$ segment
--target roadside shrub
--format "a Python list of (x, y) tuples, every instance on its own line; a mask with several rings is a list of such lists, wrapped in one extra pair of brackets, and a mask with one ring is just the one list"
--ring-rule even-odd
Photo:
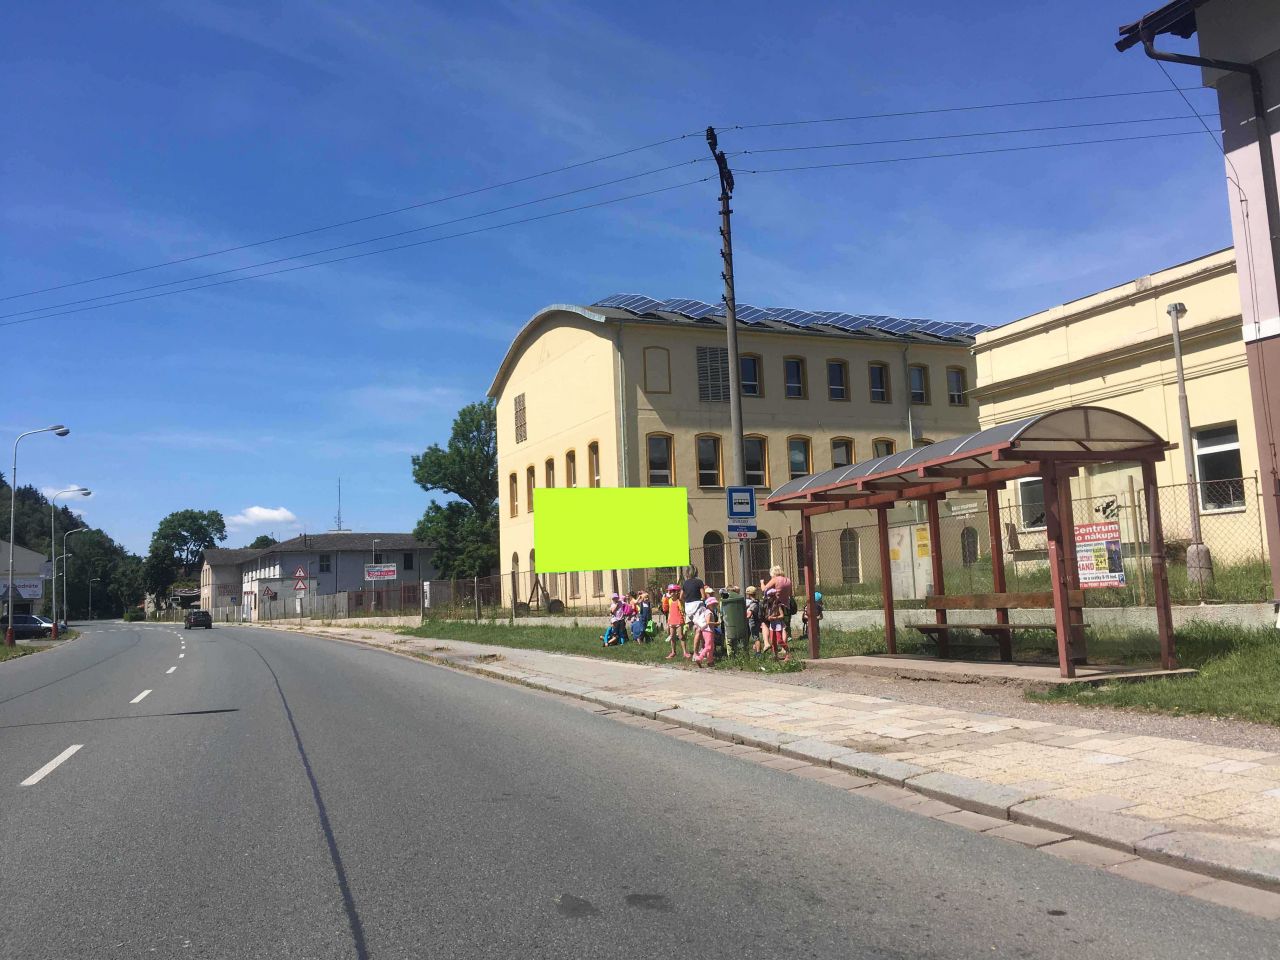
[(123, 619), (126, 622), (133, 622), (144, 621), (146, 617), (143, 611), (135, 609), (131, 609), (124, 612)]

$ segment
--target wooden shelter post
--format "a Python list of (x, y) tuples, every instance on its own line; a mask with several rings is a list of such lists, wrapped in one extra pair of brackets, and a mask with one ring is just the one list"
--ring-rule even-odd
[(876, 509), (878, 537), (880, 552), (880, 565), (882, 581), (882, 590), (886, 645), (888, 654), (896, 655), (896, 624), (894, 606), (893, 585), (889, 546), (888, 512), (886, 507), (880, 507)]
[[(1077, 596), (1080, 590), (1080, 584), (1075, 539), (1073, 503), (1071, 496), (1070, 481), (1071, 473), (1064, 471), (1059, 473), (1059, 511), (1063, 529), (1064, 556), (1069, 598)], [(1068, 621), (1070, 628), (1069, 656), (1074, 664), (1083, 664), (1087, 662), (1087, 652), (1084, 628), (1083, 607), (1068, 606)]]
[[(997, 487), (987, 487), (986, 494), (993, 584), (992, 589), (994, 594), (1004, 594), (1007, 588), (1003, 549), (1002, 528)], [(1011, 632), (1005, 631), (997, 634), (1000, 657), (1003, 662), (1012, 662), (1012, 643)], [(997, 608), (995, 612), (996, 622), (1000, 624), (1009, 624), (1009, 608)]]
[(1165, 545), (1154, 461), (1144, 460), (1141, 465), (1144, 491), (1146, 502), (1154, 593), (1162, 666), (1166, 670), (1177, 669), (1177, 661), (1173, 632), (1166, 564)]
[(1071, 678), (1075, 677), (1075, 669), (1070, 654), (1070, 632), (1068, 586), (1058, 473), (1056, 464), (1046, 461), (1042, 476), (1049, 566), (1053, 598), (1058, 656), (1061, 676)]
[(820, 628), (815, 606), (816, 579), (815, 574), (815, 550), (810, 516), (806, 513), (801, 512), (803, 573), (806, 589), (806, 600), (808, 653), (809, 659), (817, 659), (820, 654)]
[[(945, 596), (944, 572), (940, 526), (939, 507), (940, 497), (931, 496), (926, 500), (933, 584), (932, 594), (936, 596)], [(949, 655), (949, 630), (938, 631), (938, 647), (940, 656), (945, 657)], [(939, 607), (935, 612), (935, 622), (940, 625), (947, 624), (947, 611)]]

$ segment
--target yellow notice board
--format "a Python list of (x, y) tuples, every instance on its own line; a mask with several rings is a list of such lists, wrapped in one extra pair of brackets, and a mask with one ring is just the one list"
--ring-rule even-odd
[(929, 533), (927, 527), (917, 526), (915, 530), (916, 554), (917, 558), (928, 558), (931, 553), (930, 548)]
[(534, 542), (537, 571), (549, 573), (651, 567), (685, 566), (690, 561), (687, 489), (648, 487), (644, 488), (538, 488), (534, 516)]

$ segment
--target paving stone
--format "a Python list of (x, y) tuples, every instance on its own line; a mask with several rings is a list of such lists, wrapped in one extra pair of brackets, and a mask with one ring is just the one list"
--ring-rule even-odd
[(1116, 812), (1139, 805), (1135, 801), (1121, 797), (1104, 794), (1099, 794), (1079, 799), (1075, 802), (1079, 805), (1092, 809), (1107, 812)]
[(984, 832), (1008, 825), (1009, 821), (983, 815), (967, 810), (957, 810), (952, 813), (944, 813), (935, 817), (940, 821), (978, 832)]
[(839, 771), (836, 771), (829, 767), (825, 767), (809, 764), (802, 767), (793, 768), (789, 772), (798, 777), (806, 779), (824, 781), (831, 777), (848, 776)]
[(1168, 824), (1088, 808), (1066, 800), (1041, 798), (1025, 802), (1010, 808), (1009, 815), (1012, 820), (1061, 831), (1077, 837), (1133, 853), (1138, 843), (1156, 835), (1172, 832)]
[(830, 763), (832, 767), (858, 774), (865, 774), (891, 783), (900, 785), (908, 779), (926, 773), (926, 769), (914, 764), (850, 750), (845, 750), (831, 758)]
[(1135, 859), (1108, 867), (1108, 872), (1177, 893), (1184, 893), (1194, 888), (1213, 882), (1212, 878), (1199, 874), (1143, 859)]
[(874, 780), (837, 771), (831, 771), (831, 775), (821, 781), (826, 784), (844, 790), (854, 790), (876, 784)]
[(1072, 862), (1101, 868), (1105, 868), (1136, 859), (1133, 854), (1072, 838), (1040, 847), (1042, 851)]
[(1138, 843), (1136, 853), (1166, 862), (1194, 864), (1197, 869), (1213, 877), (1259, 885), (1280, 886), (1280, 851), (1244, 843), (1233, 842), (1216, 835), (1184, 831), (1179, 831), (1152, 837)]
[(872, 799), (897, 806), (911, 805), (920, 802), (920, 796), (908, 790), (882, 783), (878, 783), (851, 792), (856, 795)]
[(796, 740), (780, 746), (779, 752), (785, 756), (793, 757), (825, 765), (829, 765), (832, 759), (837, 756), (848, 752), (847, 748), (831, 742), (814, 738)]
[(1010, 807), (1028, 800), (1034, 795), (1010, 787), (948, 773), (934, 772), (910, 778), (905, 785), (929, 796), (992, 816), (1006, 818)]
[(1041, 847), (1068, 839), (1067, 835), (1023, 824), (1011, 824), (988, 831), (988, 835), (1015, 842), (1031, 847)]
[(791, 771), (803, 767), (811, 766), (804, 761), (786, 757), (773, 757), (761, 762), (762, 767), (763, 766), (782, 771)]
[(935, 818), (954, 813), (961, 812), (957, 807), (939, 800), (921, 797), (920, 802), (910, 805), (909, 809), (913, 812), (923, 816)]
[(1190, 896), (1255, 915), (1270, 920), (1280, 919), (1280, 894), (1222, 880), (1215, 880), (1203, 886), (1197, 887), (1187, 892)]

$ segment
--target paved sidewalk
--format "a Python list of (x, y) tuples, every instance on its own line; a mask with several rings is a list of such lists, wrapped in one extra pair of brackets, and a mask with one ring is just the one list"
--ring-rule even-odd
[(425, 640), (377, 630), (307, 627), (305, 632), (385, 646), (541, 688), (580, 697), (827, 766), (888, 781), (974, 811), (1052, 829), (1190, 869), (1270, 888), (1280, 888), (1280, 754), (1046, 723), (784, 684), (744, 672), (682, 670), (447, 640)]

